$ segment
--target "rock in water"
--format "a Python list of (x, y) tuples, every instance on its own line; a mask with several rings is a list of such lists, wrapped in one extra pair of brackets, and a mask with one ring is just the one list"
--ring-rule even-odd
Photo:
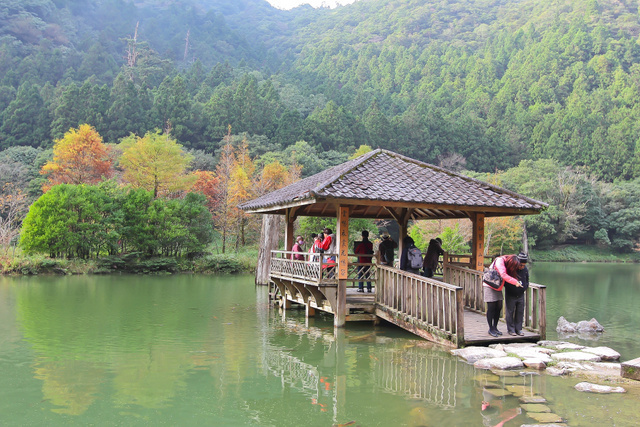
[(616, 393), (624, 393), (627, 391), (621, 387), (615, 387), (599, 385), (586, 382), (582, 382), (575, 385), (574, 388), (579, 391), (586, 392), (603, 394)]

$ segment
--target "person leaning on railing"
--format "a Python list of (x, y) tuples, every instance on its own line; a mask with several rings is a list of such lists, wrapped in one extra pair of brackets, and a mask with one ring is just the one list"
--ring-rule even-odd
[(498, 272), (502, 279), (502, 284), (499, 289), (494, 289), (483, 282), (483, 290), (484, 300), (487, 305), (486, 315), (489, 328), (489, 335), (496, 337), (502, 335), (502, 332), (497, 329), (497, 327), (503, 303), (503, 299), (502, 288), (506, 282), (518, 287), (523, 286), (517, 278), (518, 271), (520, 264), (517, 255), (504, 255), (495, 259), (492, 265)]

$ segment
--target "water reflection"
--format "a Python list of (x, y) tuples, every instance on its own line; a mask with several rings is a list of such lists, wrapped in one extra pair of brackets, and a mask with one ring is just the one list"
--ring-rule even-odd
[[(0, 388), (0, 426), (94, 424), (98, 421), (105, 425), (190, 425), (329, 426), (333, 424), (427, 426), (456, 425), (536, 424), (524, 412), (505, 422), (520, 406), (520, 396), (550, 396), (550, 409), (571, 421), (582, 420), (583, 425), (594, 425), (613, 419), (618, 426), (633, 417), (639, 393), (607, 400), (590, 398), (573, 391), (569, 380), (534, 376), (490, 375), (452, 357), (447, 350), (390, 326), (372, 327), (371, 323), (351, 324), (335, 332), (331, 317), (304, 318), (304, 311), (282, 313), (268, 304), (266, 288), (254, 288), (251, 277), (212, 278), (199, 276), (147, 277), (104, 277), (0, 278), (0, 376), (9, 387)], [(612, 408), (608, 415), (602, 407)]]

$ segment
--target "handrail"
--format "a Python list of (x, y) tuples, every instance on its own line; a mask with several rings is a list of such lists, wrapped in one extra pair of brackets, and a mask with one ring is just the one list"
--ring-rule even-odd
[(403, 322), (418, 326), (432, 335), (440, 337), (452, 342), (459, 346), (464, 343), (464, 311), (462, 295), (463, 288), (454, 285), (382, 265), (378, 267), (378, 281), (376, 295), (376, 304), (387, 312), (394, 316), (401, 318)]

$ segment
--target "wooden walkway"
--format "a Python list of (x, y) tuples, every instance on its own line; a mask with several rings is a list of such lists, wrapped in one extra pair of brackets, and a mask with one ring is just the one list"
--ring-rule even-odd
[[(497, 327), (503, 334), (502, 336), (494, 337), (488, 334), (488, 326), (485, 314), (466, 309), (464, 310), (464, 322), (465, 326), (464, 337), (465, 345), (480, 345), (484, 346), (492, 344), (502, 343), (525, 342), (536, 342), (540, 340), (540, 334), (523, 329), (525, 336), (508, 336), (506, 323), (502, 319)], [(360, 307), (364, 313), (375, 313), (375, 288), (373, 293), (362, 293), (357, 292), (357, 288), (347, 288), (347, 306), (355, 311)], [(359, 317), (353, 314), (347, 316), (349, 321), (360, 320), (375, 320), (375, 316), (363, 316)]]

